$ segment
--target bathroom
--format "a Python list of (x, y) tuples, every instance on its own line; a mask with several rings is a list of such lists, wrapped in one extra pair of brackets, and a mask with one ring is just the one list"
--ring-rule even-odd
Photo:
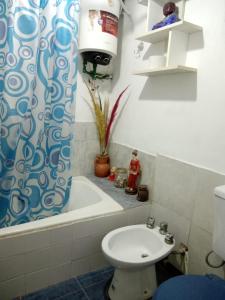
[[(225, 37), (225, 2), (220, 0), (212, 7), (210, 0), (173, 0), (179, 20), (154, 31), (152, 27), (164, 19), (163, 10), (166, 0), (56, 0), (0, 0), (0, 221), (0, 300), (25, 299), (143, 300), (147, 299), (160, 300), (175, 299), (175, 293), (190, 279), (189, 288), (197, 293), (188, 297), (188, 291), (184, 288), (187, 299), (203, 299), (225, 299), (225, 267), (223, 261), (225, 255), (224, 232), (220, 232), (220, 251), (215, 250), (215, 224), (219, 226), (215, 217), (216, 199), (223, 199), (223, 192), (218, 187), (225, 185), (225, 142), (223, 128), (225, 132), (223, 92), (225, 61), (225, 43), (220, 40)], [(155, 272), (151, 276), (141, 296), (135, 296), (132, 288), (148, 279), (149, 273), (142, 273), (142, 280), (130, 278), (130, 271), (120, 277), (122, 288), (114, 286), (112, 278), (116, 267), (106, 254), (102, 242), (108, 234), (127, 226), (143, 226), (143, 231), (150, 235), (153, 231), (147, 227), (150, 217), (155, 219), (155, 231), (162, 222), (168, 223), (168, 231), (174, 235), (173, 249), (161, 257), (156, 265), (156, 277), (163, 276), (173, 270), (168, 280), (149, 291)], [(137, 201), (137, 195), (126, 193), (124, 188), (116, 188), (114, 182), (105, 177), (95, 176), (94, 163), (98, 154), (107, 153), (110, 158), (110, 168), (128, 169), (135, 149), (140, 163), (138, 182), (148, 190), (148, 202)], [(107, 110), (109, 118), (117, 99), (119, 104), (113, 120), (107, 147), (101, 146), (92, 98), (93, 94)], [(92, 33), (84, 11), (107, 11), (117, 17), (107, 33)], [(85, 49), (109, 54), (108, 45), (101, 40), (107, 37), (107, 42), (113, 41), (111, 52), (112, 59), (108, 65), (98, 65), (96, 70), (93, 63), (85, 64)], [(119, 244), (127, 254), (132, 253), (130, 241), (122, 240)], [(218, 218), (225, 213), (222, 206)], [(120, 292), (113, 296), (113, 287)], [(186, 300), (183, 294), (176, 298)], [(181, 254), (182, 244), (186, 251)]]

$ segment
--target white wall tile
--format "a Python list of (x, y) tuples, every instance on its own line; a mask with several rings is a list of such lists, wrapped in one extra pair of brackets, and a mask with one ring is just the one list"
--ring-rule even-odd
[(154, 177), (155, 173), (155, 167), (156, 157), (153, 156), (142, 152), (139, 152), (139, 156), (141, 167), (141, 178), (140, 183), (143, 184), (147, 185), (149, 189), (149, 200), (152, 200), (153, 194)]
[(94, 249), (94, 245), (93, 238), (92, 236), (88, 236), (80, 239), (77, 239), (73, 241), (72, 250), (72, 258), (73, 260), (77, 260), (93, 254)]
[(108, 261), (105, 258), (102, 252), (98, 252), (100, 253), (96, 253), (96, 254), (89, 257), (90, 264), (91, 268), (91, 271), (95, 271), (105, 267), (108, 267), (109, 265)]
[(195, 195), (198, 183), (197, 172), (197, 168), (187, 164), (168, 158), (158, 155), (156, 162), (156, 169), (154, 189), (154, 201), (163, 206), (172, 210), (179, 215), (183, 216), (191, 220), (193, 212)]
[(71, 261), (72, 246), (72, 242), (67, 242), (67, 243), (55, 245), (51, 247), (38, 250), (30, 252), (25, 255), (26, 259), (25, 272), (28, 273), (34, 272), (43, 269), (63, 264), (68, 262)]
[(57, 244), (71, 241), (73, 238), (73, 225), (66, 225), (61, 227), (55, 228), (49, 231), (50, 238), (51, 244)]
[(73, 176), (93, 174), (94, 168), (94, 161), (95, 157), (99, 152), (99, 145), (96, 127), (95, 122), (91, 123), (86, 122), (82, 123), (75, 123), (75, 138), (73, 148), (74, 154), (74, 158), (72, 164), (73, 172)]
[(111, 215), (107, 215), (102, 216), (89, 220), (73, 224), (73, 239), (77, 239), (89, 236), (95, 236), (102, 235), (107, 233), (113, 229), (127, 225), (127, 220), (126, 216), (124, 212), (120, 213), (116, 213)]
[(96, 123), (94, 122), (87, 122), (86, 124), (85, 122), (86, 134), (86, 139), (89, 140), (98, 140), (98, 135), (96, 127)]
[(6, 258), (5, 260), (0, 260), (0, 281), (2, 281), (14, 278), (15, 277), (19, 277), (19, 276), (24, 274), (25, 264), (25, 256), (22, 254)]
[(113, 142), (111, 146), (110, 144), (110, 153), (111, 163), (113, 166), (120, 167), (128, 168), (129, 166), (130, 161), (132, 157), (132, 149), (126, 146), (114, 143)]
[(62, 282), (70, 278), (71, 270), (71, 262), (68, 263), (49, 268), (43, 269), (37, 272), (30, 273), (26, 275), (25, 276), (25, 282), (26, 294), (28, 294), (39, 290), (48, 287), (49, 285), (53, 285), (57, 283)]
[(93, 174), (93, 164), (94, 158), (97, 153), (99, 153), (99, 146), (97, 134), (96, 127), (95, 123), (79, 122), (81, 123), (77, 122), (76, 124), (75, 122), (75, 137), (73, 145), (73, 151), (74, 153), (72, 165), (73, 172), (73, 176), (85, 175), (89, 174)]
[(26, 251), (30, 251), (40, 249), (49, 247), (51, 245), (50, 232), (48, 229), (47, 230), (31, 233), (25, 236), (25, 239)]
[(105, 234), (101, 234), (103, 235), (93, 236), (92, 237), (92, 244), (91, 249), (92, 247), (92, 253), (95, 253), (101, 251), (101, 244), (103, 237), (104, 239)]
[(71, 271), (71, 277), (74, 277), (88, 273), (91, 271), (91, 267), (90, 258), (89, 260), (86, 256), (85, 258), (73, 261), (72, 260)]
[(195, 206), (193, 216), (193, 222), (200, 227), (205, 230), (211, 233), (213, 232), (214, 209), (214, 188), (220, 185), (224, 185), (225, 181), (225, 176), (206, 170), (202, 169), (198, 169), (197, 173), (198, 179), (198, 185), (195, 197)]
[(17, 236), (19, 237), (5, 238), (0, 239), (0, 258), (11, 256), (23, 253), (26, 251), (27, 251), (26, 244), (26, 236)]
[(119, 212), (121, 213), (117, 213), (109, 215), (94, 219), (92, 222), (92, 225), (90, 229), (90, 233), (92, 236), (99, 235), (107, 234), (109, 232), (114, 229), (127, 225), (126, 212)]
[(74, 125), (75, 140), (81, 141), (85, 141), (87, 138), (86, 130), (87, 126), (87, 123), (76, 122)]
[(42, 269), (44, 269), (50, 266), (51, 264), (51, 258), (52, 252), (53, 254), (52, 248), (43, 248), (45, 249), (35, 250), (25, 254), (26, 260), (25, 269), (25, 273), (29, 273), (36, 272)]
[(80, 222), (74, 223), (72, 227), (73, 237), (73, 239), (77, 239), (92, 235), (90, 233), (90, 232), (93, 225), (93, 220), (83, 220)]
[(109, 227), (111, 228), (112, 216), (107, 216), (107, 219), (103, 216), (96, 218), (93, 221), (92, 219), (90, 230), (90, 234), (93, 236), (104, 234), (110, 230)]
[(176, 243), (176, 247), (179, 247), (179, 244), (182, 242), (186, 244), (188, 243), (189, 233), (190, 231), (191, 221), (177, 214), (172, 210), (169, 210), (169, 209), (162, 206), (157, 203), (153, 202), (151, 216), (154, 216), (156, 220), (156, 224), (159, 225), (160, 222), (164, 221), (168, 223), (168, 231), (174, 234), (175, 235)]
[(43, 269), (37, 272), (30, 273), (25, 275), (25, 282), (26, 294), (28, 294), (39, 290), (45, 288), (49, 285), (50, 272), (48, 268), (44, 269)]
[(25, 287), (25, 283), (24, 276), (20, 276), (22, 277), (17, 277), (13, 279), (3, 282), (0, 283), (0, 299), (3, 300), (11, 300), (17, 297), (25, 295), (26, 292)]
[(151, 206), (150, 204), (146, 204), (135, 208), (128, 209), (126, 212), (127, 217), (127, 221), (128, 225), (142, 224), (146, 223), (147, 218), (150, 216), (151, 212)]
[[(178, 249), (181, 242), (187, 245), (188, 241), (191, 223), (191, 221), (177, 214), (173, 211), (168, 209), (154, 202), (153, 201), (151, 216), (154, 216), (156, 220), (156, 224), (159, 225), (160, 222), (164, 221), (168, 223), (168, 231), (174, 234), (176, 243), (175, 245), (175, 249)], [(170, 254), (169, 260), (174, 266), (182, 271), (182, 266), (181, 261), (179, 256), (171, 255)]]
[(73, 160), (72, 164), (73, 176), (76, 176), (85, 175), (84, 171), (83, 162), (85, 159), (85, 142), (81, 141), (74, 140), (73, 152), (74, 150), (75, 152), (73, 156), (74, 157)]
[(56, 266), (56, 265), (68, 263), (72, 258), (72, 240), (69, 242), (65, 243), (56, 245), (53, 247), (51, 247), (51, 254), (50, 258), (51, 264), (52, 266)]
[[(195, 225), (192, 225), (190, 235), (188, 246), (189, 248), (189, 255), (190, 261), (189, 270), (190, 274), (202, 274), (211, 273), (215, 274), (224, 278), (225, 271), (225, 267), (217, 269), (210, 268), (206, 263), (205, 260), (206, 255), (212, 250), (212, 235), (206, 231)], [(221, 258), (217, 257), (215, 256), (217, 255), (212, 255), (210, 259), (213, 264), (217, 264), (221, 262)]]
[(84, 154), (85, 152), (85, 158), (83, 161), (83, 168), (85, 168), (81, 171), (83, 171), (85, 175), (92, 174), (94, 173), (94, 163), (97, 153), (98, 155), (100, 151), (99, 142), (98, 140), (87, 140), (85, 143), (85, 149)]
[(65, 281), (69, 279), (71, 275), (71, 262), (64, 264), (57, 266), (53, 268), (49, 269), (49, 285), (53, 285), (58, 283), (61, 282)]

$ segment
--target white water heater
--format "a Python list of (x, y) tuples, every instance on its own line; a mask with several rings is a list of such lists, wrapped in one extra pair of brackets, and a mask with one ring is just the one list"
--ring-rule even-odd
[(121, 0), (81, 0), (80, 27), (79, 50), (83, 55), (86, 53), (102, 53), (107, 56), (102, 57), (106, 64), (107, 57), (110, 59), (117, 55), (118, 30)]

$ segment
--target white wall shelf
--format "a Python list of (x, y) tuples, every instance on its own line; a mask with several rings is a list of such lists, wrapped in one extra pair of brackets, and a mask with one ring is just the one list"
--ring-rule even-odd
[(202, 29), (202, 27), (198, 25), (185, 21), (180, 21), (173, 24), (154, 30), (148, 32), (142, 35), (137, 37), (136, 40), (145, 41), (143, 42), (152, 43), (156, 43), (164, 40), (168, 38), (169, 32), (172, 30), (176, 30), (191, 34), (192, 33), (203, 30)]
[[(155, 68), (150, 67), (146, 69), (141, 70), (134, 72), (135, 75), (148, 76), (154, 76), (164, 74), (169, 74), (191, 72), (197, 72), (197, 69), (190, 66), (186, 66), (186, 61), (189, 39), (189, 35), (198, 31), (202, 31), (202, 27), (200, 26), (184, 20), (185, 4), (185, 0), (175, 0), (177, 6), (179, 10), (179, 15), (180, 21), (155, 30), (151, 30), (152, 26), (158, 22), (159, 22), (162, 17), (163, 11), (163, 7), (167, 0), (148, 0), (147, 13), (147, 32), (144, 33), (136, 38), (136, 40), (152, 44), (155, 44), (151, 46), (161, 48), (160, 55), (164, 54), (165, 58), (165, 65)], [(138, 0), (138, 2), (147, 2), (144, 0)]]
[(197, 69), (195, 68), (179, 65), (174, 66), (164, 67), (152, 69), (148, 69), (137, 71), (136, 70), (133, 74), (135, 75), (146, 76), (156, 76), (166, 74), (170, 74), (183, 73), (192, 72), (196, 73), (197, 71)]

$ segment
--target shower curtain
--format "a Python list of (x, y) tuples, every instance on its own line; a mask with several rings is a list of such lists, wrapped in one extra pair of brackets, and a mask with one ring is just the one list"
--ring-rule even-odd
[(62, 211), (68, 201), (71, 183), (71, 144), (73, 137), (74, 109), (74, 101), (76, 90), (76, 78), (78, 54), (77, 49), (79, 6), (79, 0), (0, 0), (0, 227), (4, 227), (27, 222), (58, 214)]

